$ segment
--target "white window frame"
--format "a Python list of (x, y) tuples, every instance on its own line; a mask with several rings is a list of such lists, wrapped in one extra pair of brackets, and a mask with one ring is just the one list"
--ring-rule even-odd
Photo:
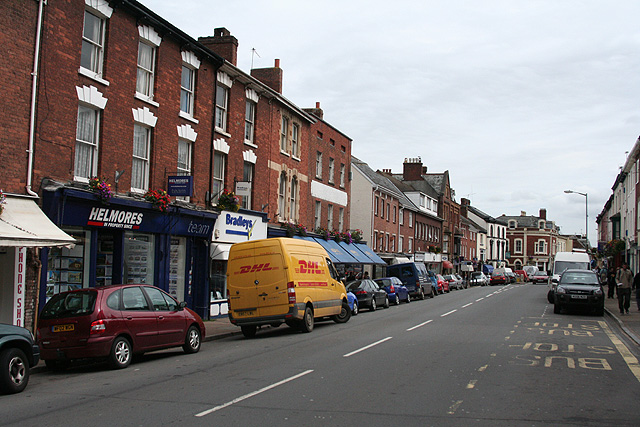
[(334, 183), (334, 177), (333, 179), (335, 168), (335, 161), (334, 159), (330, 157), (329, 160), (329, 164), (328, 171), (329, 175), (328, 178), (328, 182), (332, 184)]
[[(186, 139), (179, 138), (178, 143), (178, 152), (177, 171), (177, 175), (192, 176), (192, 164), (193, 142)], [(176, 199), (178, 200), (189, 201), (191, 197), (187, 196), (177, 196)]]
[[(149, 188), (150, 163), (151, 141), (151, 128), (140, 123), (134, 123), (134, 147), (132, 155), (131, 184), (131, 192), (142, 193), (146, 192)], [(143, 140), (143, 150), (136, 152), (136, 142), (141, 136)]]
[(399, 225), (403, 226), (404, 224), (404, 208), (399, 208), (398, 211)]
[[(155, 65), (156, 51), (156, 47), (144, 39), (140, 39), (138, 45), (137, 69), (136, 88), (136, 95), (141, 98), (147, 100), (153, 100), (154, 92)], [(145, 49), (148, 49), (148, 54), (150, 59), (148, 64), (141, 64), (141, 58)]]
[[(180, 113), (192, 118), (194, 116), (195, 94), (195, 82), (196, 70), (188, 65), (183, 63), (181, 68), (180, 97)], [(185, 74), (189, 77), (189, 82), (185, 81)]]
[(402, 253), (404, 248), (403, 247), (404, 242), (404, 238), (401, 234), (399, 237), (398, 235), (398, 252)]
[(213, 204), (217, 204), (220, 196), (224, 190), (224, 183), (225, 181), (227, 156), (224, 152), (215, 150), (214, 153), (214, 160), (212, 182), (212, 188), (211, 195)]
[(342, 207), (339, 208), (338, 225), (338, 231), (342, 233), (344, 228), (344, 208)]
[(322, 179), (322, 152), (317, 151), (316, 158), (316, 178), (321, 179)]
[(297, 222), (297, 214), (298, 210), (297, 207), (297, 202), (298, 204), (297, 198), (299, 187), (297, 177), (293, 176), (291, 180), (290, 189), (289, 201), (290, 209), (290, 219)]
[[(79, 105), (77, 118), (79, 119), (80, 109), (85, 108), (90, 109), (95, 111), (95, 120), (93, 132), (94, 136), (93, 141), (84, 141), (78, 139), (78, 128), (79, 122), (77, 123), (76, 134), (76, 152), (74, 155), (74, 180), (81, 182), (88, 182), (89, 178), (97, 174), (98, 158), (100, 133), (99, 135), (100, 121), (102, 115), (102, 111), (106, 106), (108, 99), (104, 97), (102, 93), (94, 86), (84, 86), (75, 88), (78, 96)], [(93, 150), (89, 176), (85, 177), (77, 174), (78, 169), (78, 144), (88, 143), (93, 146)]]
[(249, 145), (255, 145), (254, 141), (255, 133), (255, 117), (257, 104), (253, 101), (247, 98), (245, 106), (245, 123), (244, 142)]
[(317, 229), (321, 227), (321, 202), (319, 201), (315, 201), (315, 212), (314, 225), (314, 229)]
[(413, 212), (411, 211), (409, 211), (409, 227), (412, 228), (413, 228)]
[(297, 123), (293, 123), (292, 126), (291, 152), (292, 157), (298, 159), (300, 158), (300, 127)]
[(332, 230), (333, 228), (333, 204), (328, 204), (327, 211), (327, 228), (328, 230)]
[(216, 96), (215, 119), (215, 128), (218, 132), (227, 133), (228, 111), (229, 88), (219, 83), (216, 86)]
[[(107, 85), (109, 83), (103, 80), (104, 55), (105, 45), (106, 23), (113, 11), (106, 3), (99, 6), (97, 10), (89, 6), (85, 9), (83, 21), (83, 25), (81, 62), (79, 70), (79, 73), (87, 76)], [(88, 15), (98, 20), (99, 24), (98, 34), (93, 38), (87, 36), (87, 19)], [(88, 56), (90, 64), (82, 60)]]
[(285, 221), (286, 217), (286, 197), (287, 177), (286, 172), (282, 171), (280, 175), (279, 181), (278, 194), (278, 208), (279, 210), (278, 215), (281, 221)]
[(522, 239), (515, 239), (514, 242), (514, 253), (522, 253), (522, 249), (523, 241)]
[(280, 152), (288, 155), (287, 149), (288, 145), (289, 125), (290, 121), (288, 117), (283, 114), (281, 120), (280, 143)]
[[(249, 182), (252, 189), (253, 185), (253, 181), (255, 173), (255, 163), (250, 161), (243, 161), (243, 182)], [(252, 209), (252, 190), (251, 190), (248, 196), (242, 196), (242, 207), (245, 209)]]
[(341, 188), (344, 188), (345, 186), (345, 178), (346, 168), (345, 164), (341, 163), (340, 170), (340, 178), (339, 184)]
[[(91, 177), (97, 175), (99, 136), (99, 127), (101, 114), (101, 110), (84, 105), (79, 105), (78, 109), (76, 135), (75, 157), (74, 164), (74, 180), (81, 182), (88, 182)], [(90, 115), (92, 128), (86, 132), (82, 132), (80, 128), (81, 123), (80, 118), (83, 112)], [(87, 160), (81, 161), (81, 153), (88, 152)], [(85, 174), (78, 173), (81, 169), (85, 169), (89, 172)], [(80, 168), (80, 163), (84, 164)], [(83, 137), (90, 137), (86, 139)], [(84, 133), (84, 135), (79, 134)]]

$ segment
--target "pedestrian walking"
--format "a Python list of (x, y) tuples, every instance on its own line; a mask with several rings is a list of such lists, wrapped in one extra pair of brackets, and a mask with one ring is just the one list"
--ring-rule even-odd
[(620, 314), (625, 314), (623, 313), (629, 314), (631, 291), (633, 284), (633, 273), (629, 269), (628, 265), (624, 264), (621, 270), (619, 270), (616, 276), (617, 286), (617, 291), (619, 304)]
[(631, 286), (635, 289), (636, 297), (636, 301), (638, 309), (639, 312), (640, 310), (640, 270), (634, 277), (633, 282), (633, 286)]
[(613, 271), (609, 271), (607, 279), (608, 297), (610, 299), (614, 298), (616, 285), (615, 275)]

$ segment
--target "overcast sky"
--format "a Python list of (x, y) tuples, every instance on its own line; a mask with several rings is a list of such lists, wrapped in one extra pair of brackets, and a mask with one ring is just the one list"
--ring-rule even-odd
[(283, 95), (300, 107), (312, 107), (320, 101), (325, 120), (353, 139), (352, 153), (373, 168), (401, 172), (404, 158), (420, 157), (430, 173), (448, 170), (457, 200), (470, 197), (473, 205), (492, 216), (528, 214), (537, 216), (540, 208), (547, 208), (547, 218), (556, 222), (564, 233), (585, 233), (585, 196), (563, 193), (567, 189), (589, 194), (589, 240), (596, 245), (596, 219), (610, 195), (614, 180), (640, 133), (640, 0), (430, 1), (325, 0), (321, 1), (282, 0), (278, 1), (141, 0), (143, 4), (194, 38), (213, 35), (214, 28), (225, 27), (238, 39), (238, 67), (244, 71), (273, 66), (277, 57), (284, 72)]

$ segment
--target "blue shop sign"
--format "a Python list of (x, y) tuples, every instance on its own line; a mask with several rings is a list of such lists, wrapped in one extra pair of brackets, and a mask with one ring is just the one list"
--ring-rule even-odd
[(192, 196), (193, 190), (193, 177), (186, 175), (179, 176), (168, 176), (168, 194), (172, 196)]
[(160, 233), (198, 237), (210, 239), (216, 219), (214, 215), (177, 208), (171, 212), (164, 213), (152, 210), (139, 209), (135, 207), (112, 203), (105, 205), (84, 202), (78, 199), (68, 198), (63, 206), (62, 221), (64, 225), (120, 230), (133, 230), (141, 232)]

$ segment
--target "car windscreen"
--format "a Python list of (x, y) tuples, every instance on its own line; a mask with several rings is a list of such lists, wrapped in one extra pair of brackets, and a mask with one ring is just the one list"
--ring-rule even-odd
[(40, 316), (41, 319), (52, 319), (79, 316), (87, 315), (93, 313), (97, 296), (97, 292), (89, 290), (78, 292), (55, 294), (46, 304)]
[(566, 261), (556, 261), (554, 265), (554, 274), (558, 275), (568, 269), (574, 269), (589, 270), (590, 266), (588, 262)]
[(594, 273), (568, 272), (563, 274), (560, 281), (561, 284), (581, 284), (588, 285), (599, 286), (599, 282), (596, 275)]
[(392, 283), (391, 279), (377, 279), (373, 281), (378, 284), (380, 287), (391, 286), (392, 284)]

